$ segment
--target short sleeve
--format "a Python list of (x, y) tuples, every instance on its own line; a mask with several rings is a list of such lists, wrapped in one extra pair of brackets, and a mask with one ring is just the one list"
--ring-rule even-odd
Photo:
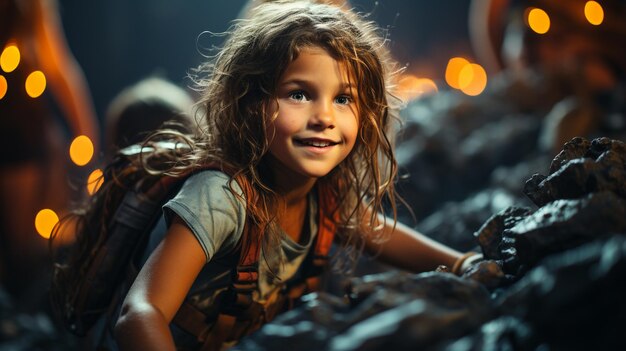
[[(229, 186), (229, 176), (219, 171), (210, 170), (203, 171), (188, 178), (177, 195), (166, 203), (163, 208), (166, 222), (169, 227), (174, 214), (181, 218), (188, 226), (203, 248), (208, 263), (216, 254), (229, 252), (236, 246), (242, 235), (245, 219), (245, 203), (233, 193)], [(234, 191), (242, 195), (240, 187), (234, 182)]]

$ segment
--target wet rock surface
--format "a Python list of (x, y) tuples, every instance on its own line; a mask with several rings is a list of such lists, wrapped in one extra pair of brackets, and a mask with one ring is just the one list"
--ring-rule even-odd
[[(286, 346), (304, 350), (382, 350), (387, 349), (412, 350), (564, 350), (623, 349), (626, 345), (623, 329), (626, 325), (626, 231), (626, 198), (623, 192), (625, 188), (626, 152), (622, 142), (605, 138), (591, 140), (576, 138), (565, 145), (563, 150), (552, 162), (549, 175), (525, 191), (538, 207), (510, 206), (491, 216), (473, 235), (486, 260), (474, 265), (459, 278), (443, 271), (415, 275), (394, 271), (352, 279), (345, 298), (326, 295), (310, 295), (303, 306), (280, 317), (240, 343), (236, 350), (270, 350)], [(542, 176), (534, 175), (529, 182)]]
[(525, 184), (524, 192), (536, 205), (541, 206), (557, 199), (568, 199), (581, 197), (585, 194), (602, 191), (611, 191), (622, 197), (626, 197), (626, 171), (624, 167), (626, 155), (626, 146), (623, 142), (604, 138), (595, 139), (591, 143), (581, 138), (577, 138), (565, 144), (565, 149), (555, 158), (550, 168), (551, 172), (547, 177), (536, 174)]
[(483, 286), (471, 280), (463, 279), (448, 273), (427, 273), (414, 275), (398, 272), (391, 272), (354, 279), (348, 299), (341, 300), (327, 295), (310, 295), (304, 306), (281, 316), (253, 336), (242, 341), (235, 349), (240, 350), (274, 350), (288, 345), (294, 349), (319, 350), (376, 350), (389, 347), (402, 350), (431, 347), (439, 343), (442, 339), (460, 337), (490, 319), (492, 311), (489, 293)]

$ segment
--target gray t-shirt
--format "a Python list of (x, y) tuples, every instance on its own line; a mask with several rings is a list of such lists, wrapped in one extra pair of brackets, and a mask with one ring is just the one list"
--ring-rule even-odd
[[(191, 290), (189, 297), (198, 304), (211, 303), (215, 294), (228, 285), (230, 270), (236, 266), (237, 261), (234, 249), (241, 238), (246, 218), (245, 203), (233, 194), (229, 186), (229, 176), (219, 171), (209, 170), (200, 172), (188, 178), (177, 195), (164, 205), (164, 215), (167, 227), (171, 222), (173, 215), (179, 216), (188, 226), (204, 250), (207, 262)], [(259, 263), (259, 290), (255, 296), (256, 301), (263, 302), (273, 290), (278, 289), (281, 284), (295, 274), (310, 248), (317, 231), (317, 206), (314, 195), (310, 194), (308, 204), (308, 224), (303, 231), (299, 242), (294, 242), (286, 233), (282, 232), (282, 246), (280, 251), (284, 264), (278, 266), (276, 273), (280, 280), (272, 279), (265, 263), (266, 257), (271, 265), (276, 261), (277, 257), (267, 257), (261, 252)], [(234, 190), (242, 194), (239, 187), (235, 182)]]

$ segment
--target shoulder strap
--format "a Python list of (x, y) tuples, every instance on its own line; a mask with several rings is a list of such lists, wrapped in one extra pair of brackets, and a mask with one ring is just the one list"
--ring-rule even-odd
[[(314, 247), (310, 255), (312, 260), (305, 260), (304, 264), (312, 265), (314, 267), (303, 267), (305, 272), (305, 279), (311, 276), (318, 276), (328, 263), (330, 249), (332, 245), (338, 222), (340, 218), (335, 199), (327, 188), (321, 186), (318, 190), (318, 232), (315, 240)], [(241, 253), (237, 268), (233, 275), (233, 286), (235, 291), (246, 292), (251, 292), (258, 286), (258, 270), (260, 251), (260, 241), (256, 240), (259, 236), (250, 231), (258, 228), (251, 223), (247, 222), (242, 239), (246, 239), (246, 235), (253, 235), (253, 239), (249, 241), (249, 247), (245, 248)]]
[[(262, 315), (263, 309), (252, 298), (253, 292), (257, 289), (259, 276), (260, 240), (259, 229), (248, 216), (242, 235), (242, 245), (237, 266), (232, 272), (231, 284), (225, 292), (221, 299), (220, 311), (211, 329), (196, 334), (203, 343), (202, 350), (219, 350), (223, 342), (242, 335), (248, 330), (258, 324), (257, 317), (266, 318)], [(336, 207), (336, 201), (330, 192), (321, 186), (318, 190), (318, 231), (314, 246), (304, 263), (309, 267), (304, 267), (305, 273), (303, 282), (307, 283), (308, 278), (317, 278), (326, 265), (339, 218), (339, 212)], [(181, 313), (186, 308), (181, 308), (174, 321), (178, 322), (191, 314)], [(200, 324), (206, 321), (200, 317), (187, 321), (187, 325)], [(242, 189), (247, 199), (252, 195), (250, 189)], [(285, 294), (291, 296), (288, 290)]]
[(329, 189), (325, 187), (320, 187), (318, 190), (318, 211), (319, 215), (318, 228), (318, 233), (314, 252), (313, 263), (315, 265), (325, 265), (328, 260), (328, 256), (340, 218), (339, 210), (336, 206), (336, 201)]

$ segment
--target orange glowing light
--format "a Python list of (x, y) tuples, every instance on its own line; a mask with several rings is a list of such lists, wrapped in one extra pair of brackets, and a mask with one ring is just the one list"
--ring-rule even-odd
[(103, 173), (101, 169), (96, 169), (88, 176), (87, 185), (87, 190), (89, 195), (92, 195), (98, 191), (98, 190), (101, 186), (104, 180), (103, 175)]
[(54, 211), (50, 209), (41, 209), (37, 214), (35, 218), (35, 227), (39, 235), (46, 239), (50, 238), (52, 232), (55, 226), (59, 221), (58, 215)]
[(419, 78), (415, 76), (411, 75), (405, 75), (399, 80), (398, 85), (398, 94), (403, 100), (407, 102), (422, 96), (432, 94), (438, 91), (437, 85), (435, 84), (433, 80), (426, 78)]
[(486, 88), (487, 82), (487, 76), (486, 72), (484, 68), (478, 64), (469, 64), (463, 68), (459, 76), (459, 81), (461, 88), (460, 88), (462, 92), (468, 95), (473, 96), (479, 95)]
[(449, 60), (447, 65), (445, 75), (445, 79), (448, 85), (456, 89), (460, 89), (459, 78), (460, 73), (464, 67), (470, 64), (469, 61), (461, 57), (454, 57)]
[(71, 160), (78, 166), (83, 166), (87, 164), (92, 159), (94, 152), (94, 147), (92, 142), (86, 135), (82, 135), (75, 138), (71, 143), (69, 152)]
[(544, 10), (537, 8), (533, 8), (529, 11), (527, 11), (528, 15), (527, 16), (527, 22), (530, 28), (535, 32), (539, 34), (543, 34), (547, 33), (550, 27), (550, 19), (548, 15)]
[(16, 69), (19, 64), (20, 60), (20, 52), (16, 45), (10, 44), (5, 47), (0, 57), (0, 66), (4, 72), (11, 72)]
[(4, 76), (0, 75), (0, 99), (2, 99), (5, 95), (7, 91), (8, 87), (8, 84), (6, 79)]
[(32, 98), (36, 98), (40, 96), (45, 90), (46, 86), (46, 78), (42, 71), (34, 71), (26, 78), (25, 87), (27, 94)]
[(604, 18), (604, 11), (602, 7), (598, 2), (594, 1), (587, 1), (584, 8), (585, 18), (593, 25), (599, 25), (603, 22)]

